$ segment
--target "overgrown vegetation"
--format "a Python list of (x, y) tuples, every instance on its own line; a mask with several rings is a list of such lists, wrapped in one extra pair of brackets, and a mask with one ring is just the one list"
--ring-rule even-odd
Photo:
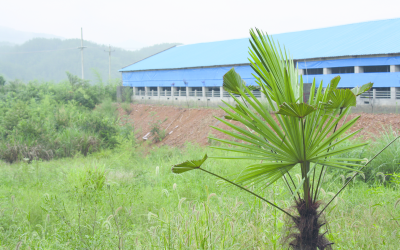
[[(267, 249), (283, 249), (280, 243), (285, 236), (285, 223), (289, 218), (270, 206), (236, 189), (232, 189), (214, 177), (205, 178), (203, 173), (195, 171), (187, 173), (184, 178), (169, 173), (171, 164), (190, 158), (201, 158), (206, 150), (195, 145), (187, 145), (183, 148), (173, 148), (169, 147), (155, 148), (147, 154), (144, 146), (132, 150), (131, 143), (123, 142), (114, 150), (101, 150), (86, 157), (79, 156), (48, 161), (17, 162), (11, 165), (0, 162), (0, 248), (39, 249)], [(397, 250), (400, 237), (400, 206), (399, 201), (400, 179), (381, 181), (381, 177), (371, 179), (367, 184), (361, 177), (357, 177), (346, 191), (334, 199), (333, 206), (328, 209), (326, 215), (331, 230), (325, 236), (335, 243), (335, 248), (361, 250), (389, 249)], [(285, 187), (284, 181), (281, 180), (267, 188), (258, 193), (279, 206), (291, 206), (291, 194)], [(222, 160), (205, 163), (205, 168), (220, 175), (228, 175), (250, 161), (227, 163)], [(328, 173), (323, 180), (330, 190), (338, 190), (342, 184), (342, 179), (334, 173)], [(321, 189), (321, 202), (327, 202), (334, 194)], [(227, 157), (232, 153), (208, 149), (207, 153)], [(399, 157), (388, 153), (376, 159), (383, 162), (386, 157)], [(295, 183), (300, 184), (300, 172), (295, 172)], [(378, 141), (371, 146), (379, 147)]]
[[(68, 157), (78, 154), (86, 155), (104, 148), (113, 148), (117, 145), (122, 134), (126, 137), (126, 126), (120, 128), (115, 105), (117, 81), (109, 84), (98, 83), (93, 85), (67, 72), (68, 80), (56, 84), (49, 82), (32, 81), (26, 84), (18, 80), (12, 81), (0, 87), (0, 159), (10, 163), (24, 159), (30, 161), (37, 159), (49, 160), (53, 158)], [(134, 133), (132, 127), (130, 133)]]

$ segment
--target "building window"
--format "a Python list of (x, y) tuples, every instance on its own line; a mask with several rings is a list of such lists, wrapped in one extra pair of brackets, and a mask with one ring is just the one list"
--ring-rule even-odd
[(313, 69), (303, 69), (304, 76), (305, 75), (316, 75), (323, 74), (323, 68), (315, 68)]
[(148, 90), (153, 91), (157, 91), (157, 87), (150, 87), (150, 89)]
[(176, 90), (178, 91), (182, 90), (180, 91), (186, 91), (186, 87), (176, 87)]
[(145, 87), (137, 87), (137, 91), (145, 91)]
[(354, 67), (333, 67), (335, 68), (331, 68), (331, 74), (339, 74), (354, 73)]
[(202, 91), (202, 87), (192, 87), (191, 90), (194, 91)]
[(208, 91), (213, 91), (211, 90), (218, 91), (221, 89), (218, 87), (208, 87)]
[(366, 73), (384, 72), (390, 72), (390, 66), (388, 65), (385, 65), (381, 66), (363, 66), (363, 72)]
[(390, 87), (375, 87), (370, 90), (375, 89), (377, 91), (390, 91)]
[(162, 87), (162, 91), (171, 91), (171, 87)]

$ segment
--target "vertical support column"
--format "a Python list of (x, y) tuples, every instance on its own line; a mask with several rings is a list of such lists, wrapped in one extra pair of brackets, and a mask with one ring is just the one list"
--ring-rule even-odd
[(145, 96), (149, 96), (150, 93), (148, 92), (150, 92), (149, 87), (145, 87)]
[(224, 90), (222, 86), (220, 88), (220, 98), (224, 98)]
[(160, 91), (161, 93), (161, 87), (158, 86), (157, 89), (157, 96), (160, 97), (161, 95)]
[(206, 87), (203, 86), (202, 89), (202, 97), (205, 98), (206, 96)]
[(212, 96), (214, 99), (214, 88), (212, 91)]
[(186, 88), (186, 97), (189, 97), (189, 89), (191, 88), (187, 87)]
[(179, 89), (179, 98), (181, 95), (181, 89)]
[(261, 100), (266, 101), (266, 97), (264, 93), (260, 91), (261, 93), (260, 92), (261, 98)]
[(331, 74), (331, 69), (329, 68), (323, 68), (323, 74)]
[(298, 73), (299, 77), (300, 75), (304, 75), (304, 73), (303, 69), (298, 69)]
[(390, 87), (390, 99), (393, 101), (393, 105), (396, 100), (396, 87)]
[(171, 97), (175, 96), (174, 95), (175, 89), (175, 87), (171, 87)]
[(363, 67), (361, 66), (354, 66), (354, 72), (357, 73), (363, 73)]
[(390, 70), (391, 74), (392, 72), (396, 72), (396, 65), (390, 65)]
[(137, 87), (133, 87), (133, 96), (135, 96), (137, 92)]
[(376, 89), (373, 89), (373, 100), (377, 99), (376, 98)]

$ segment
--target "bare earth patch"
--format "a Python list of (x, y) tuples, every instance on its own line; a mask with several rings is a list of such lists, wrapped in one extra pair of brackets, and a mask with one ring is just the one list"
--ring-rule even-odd
[[(197, 143), (204, 146), (209, 143), (208, 136), (212, 134), (219, 138), (228, 138), (228, 136), (210, 127), (214, 126), (219, 128), (228, 129), (229, 127), (215, 119), (215, 117), (222, 117), (226, 115), (224, 111), (218, 108), (185, 108), (172, 106), (137, 104), (131, 104), (133, 110), (129, 117), (134, 124), (138, 139), (141, 140), (146, 134), (150, 132), (150, 125), (159, 120), (162, 122), (160, 128), (166, 130), (167, 134), (163, 141), (159, 143), (160, 145), (181, 146), (186, 142), (190, 142)], [(351, 131), (353, 131), (364, 128), (358, 135), (366, 139), (373, 139), (381, 133), (385, 129), (391, 127), (395, 131), (400, 131), (400, 114), (375, 114), (362, 113), (358, 114), (351, 114), (347, 117), (347, 121), (361, 114), (361, 117)], [(122, 108), (119, 108), (120, 115), (126, 115)]]

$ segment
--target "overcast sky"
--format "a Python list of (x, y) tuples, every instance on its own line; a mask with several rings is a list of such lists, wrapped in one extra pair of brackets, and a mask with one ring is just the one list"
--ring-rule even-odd
[(374, 20), (400, 18), (400, 0), (361, 0), (338, 0), (332, 1), (310, 0), (301, 1), (265, 0), (204, 0), (200, 1), (180, 0), (158, 1), (140, 0), (70, 0), (66, 1), (50, 0), (1, 0), (0, 25), (23, 31), (51, 34), (66, 38), (80, 38), (80, 27), (83, 27), (84, 39), (103, 44), (111, 44), (134, 48), (140, 45), (146, 46), (158, 43), (169, 42), (178, 42), (186, 44), (230, 39), (248, 37), (248, 30), (252, 27), (257, 27), (271, 34), (311, 29)]

